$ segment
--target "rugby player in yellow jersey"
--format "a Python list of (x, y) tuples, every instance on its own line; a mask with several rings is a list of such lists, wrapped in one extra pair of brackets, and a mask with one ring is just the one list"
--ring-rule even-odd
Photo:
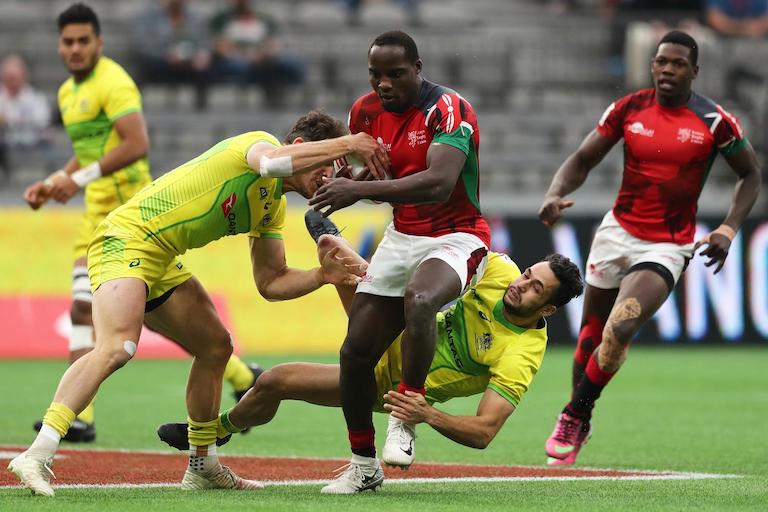
[(194, 357), (187, 384), (186, 400), (189, 428), (189, 465), (182, 481), (182, 489), (228, 488), (233, 489), (255, 489), (262, 484), (242, 479), (220, 464), (215, 450), (223, 370), (232, 351), (231, 340), (203, 287), (177, 259), (189, 249), (202, 247), (224, 236), (248, 233), (254, 280), (261, 295), (270, 300), (287, 300), (310, 293), (326, 283), (354, 285), (364, 273), (365, 266), (338, 255), (338, 248), (324, 253), (321, 266), (307, 271), (287, 267), (282, 233), (286, 208), (285, 192), (294, 191), (309, 199), (333, 170), (332, 161), (350, 154), (364, 161), (371, 173), (382, 177), (390, 165), (384, 148), (367, 134), (346, 135), (345, 125), (321, 111), (313, 111), (298, 120), (281, 144), (273, 135), (262, 131), (249, 132), (222, 141), (198, 157), (165, 174), (108, 215), (95, 232), (88, 249), (88, 267), (93, 297), (93, 315), (96, 338), (96, 348), (72, 364), (63, 376), (34, 443), (8, 465), (10, 470), (37, 495), (54, 496), (49, 480), (51, 464), (60, 440), (77, 414), (90, 402), (102, 382), (134, 356), (143, 322), (183, 346)]
[[(142, 113), (141, 96), (133, 80), (118, 63), (102, 55), (103, 42), (98, 16), (89, 6), (75, 3), (60, 14), (58, 20), (59, 36), (58, 51), (71, 76), (59, 87), (58, 102), (64, 125), (72, 142), (74, 155), (63, 168), (45, 180), (33, 184), (27, 188), (23, 198), (36, 210), (51, 198), (64, 204), (81, 190), (85, 190), (85, 213), (81, 220), (74, 250), (72, 301), (70, 312), (72, 326), (69, 337), (70, 364), (93, 348), (94, 342), (91, 308), (92, 298), (86, 265), (87, 246), (97, 226), (114, 209), (123, 204), (151, 181), (147, 159), (149, 143)], [(257, 368), (247, 366), (234, 355), (225, 370), (225, 377), (235, 389), (235, 397), (239, 396), (252, 385)], [(69, 442), (89, 442), (95, 440), (94, 411), (92, 403), (81, 412), (64, 437)], [(35, 423), (35, 430), (40, 430), (42, 422)]]
[[(490, 253), (487, 266), (480, 281), (446, 310), (437, 315), (437, 349), (426, 380), (426, 397), (412, 391), (402, 395), (396, 391), (402, 377), (401, 334), (390, 346), (375, 368), (378, 402), (374, 410), (390, 412), (405, 424), (427, 423), (447, 438), (464, 445), (481, 449), (487, 447), (517, 406), (539, 368), (546, 348), (547, 336), (545, 318), (583, 292), (583, 284), (578, 268), (567, 258), (558, 254), (551, 255), (521, 272), (516, 264), (503, 254)], [(237, 405), (220, 416), (219, 436), (224, 443), (230, 434), (245, 428), (268, 423), (275, 415), (282, 400), (300, 400), (324, 406), (340, 406), (339, 364), (296, 363), (282, 364), (264, 372)], [(339, 478), (323, 489), (324, 493), (350, 494), (380, 486), (384, 478), (378, 461), (371, 467), (357, 463), (353, 461)], [(453, 416), (432, 406), (436, 402), (443, 402), (452, 398), (482, 394), (475, 416)], [(188, 447), (183, 424), (164, 424), (158, 431), (162, 440), (179, 449)], [(343, 239), (326, 235), (319, 243), (319, 257), (338, 248), (352, 261), (364, 261), (352, 251)], [(348, 312), (353, 294), (340, 291), (339, 296)], [(407, 443), (398, 446), (405, 451), (412, 450), (413, 446)], [(413, 440), (412, 433), (402, 439)]]

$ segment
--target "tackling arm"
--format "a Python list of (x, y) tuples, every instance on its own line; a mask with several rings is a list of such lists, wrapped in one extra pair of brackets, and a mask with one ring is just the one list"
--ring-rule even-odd
[(265, 177), (285, 177), (313, 170), (329, 164), (339, 158), (349, 154), (354, 154), (360, 157), (377, 176), (383, 176), (390, 165), (386, 153), (378, 143), (364, 132), (321, 141), (306, 142), (300, 141), (278, 147), (265, 143), (254, 144), (248, 151), (247, 160), (250, 167)]
[(475, 416), (454, 416), (441, 411), (430, 405), (421, 394), (408, 391), (404, 395), (391, 390), (384, 398), (385, 402), (384, 408), (391, 412), (393, 416), (403, 421), (414, 424), (421, 423), (426, 423), (446, 437), (460, 444), (474, 448), (483, 449), (487, 447), (497, 434), (507, 419), (516, 410), (513, 405), (493, 390), (487, 389), (483, 394)]
[(303, 296), (317, 289), (326, 283), (349, 285), (355, 285), (364, 273), (359, 264), (339, 255), (339, 249), (329, 251), (323, 258), (321, 266), (308, 270), (301, 270), (288, 267), (285, 258), (285, 248), (282, 240), (273, 238), (250, 238), (250, 250), (254, 280), (261, 295), (269, 301), (287, 300)]
[(460, 150), (450, 145), (435, 143), (430, 146), (427, 155), (426, 170), (394, 180), (367, 181), (351, 180), (342, 178), (326, 180), (326, 184), (321, 187), (309, 203), (317, 210), (330, 207), (323, 213), (327, 216), (334, 212), (352, 204), (361, 199), (370, 199), (381, 202), (402, 203), (437, 203), (446, 201), (451, 195), (466, 161), (466, 155)]

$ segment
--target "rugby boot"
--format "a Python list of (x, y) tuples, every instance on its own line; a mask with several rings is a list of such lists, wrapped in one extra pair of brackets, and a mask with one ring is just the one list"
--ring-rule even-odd
[(307, 230), (312, 238), (317, 243), (319, 239), (323, 234), (327, 234), (336, 236), (340, 236), (340, 231), (330, 218), (325, 217), (322, 213), (313, 209), (309, 209), (305, 214), (305, 223)]
[(587, 443), (591, 435), (591, 426), (590, 422), (582, 420), (563, 411), (559, 416), (553, 432), (546, 442), (545, 450), (548, 457), (547, 464), (552, 466), (559, 465), (570, 465), (574, 464), (577, 456), (582, 447)]
[[(170, 446), (182, 451), (189, 450), (188, 431), (188, 423), (168, 423), (160, 426), (157, 430), (158, 438)], [(216, 439), (216, 445), (221, 446), (227, 443), (231, 438), (231, 433), (225, 437)]]
[(261, 482), (243, 479), (234, 473), (231, 469), (220, 464), (218, 466), (209, 471), (203, 473), (187, 469), (182, 480), (181, 487), (184, 490), (226, 489), (237, 490), (251, 490), (262, 489), (264, 486)]
[(15, 474), (25, 488), (29, 488), (33, 494), (41, 496), (50, 497), (54, 497), (54, 491), (50, 483), (50, 478), (54, 475), (51, 468), (53, 461), (53, 454), (48, 456), (32, 453), (27, 450), (11, 460), (7, 468), (11, 472)]
[(353, 454), (350, 462), (344, 466), (336, 470), (338, 476), (326, 486), (321, 489), (321, 494), (353, 494), (368, 490), (374, 490), (383, 484), (384, 480), (384, 474), (378, 459), (359, 456)]
[(415, 456), (415, 425), (409, 424), (398, 419), (390, 414), (388, 422), (387, 435), (382, 454), (382, 462), (387, 465), (400, 467), (402, 469), (407, 469), (413, 463)]

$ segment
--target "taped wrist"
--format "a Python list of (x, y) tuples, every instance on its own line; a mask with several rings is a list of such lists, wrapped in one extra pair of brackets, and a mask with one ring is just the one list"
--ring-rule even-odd
[(293, 174), (292, 158), (290, 156), (286, 156), (273, 158), (263, 155), (260, 159), (259, 168), (259, 172), (262, 177), (271, 178), (292, 176)]
[(69, 177), (81, 188), (85, 187), (89, 183), (101, 177), (102, 175), (101, 168), (99, 162), (95, 161), (87, 166), (76, 171)]

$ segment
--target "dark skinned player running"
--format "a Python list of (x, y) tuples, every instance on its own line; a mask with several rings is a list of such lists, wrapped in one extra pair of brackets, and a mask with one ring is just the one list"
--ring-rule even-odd
[[(593, 239), (586, 270), (586, 288), (581, 328), (573, 363), (573, 386), (571, 400), (564, 408), (545, 447), (549, 465), (573, 465), (581, 448), (590, 437), (592, 411), (604, 388), (624, 363), (630, 342), (641, 327), (666, 300), (690, 259), (703, 246), (701, 255), (708, 258), (705, 265), (719, 272), (725, 262), (732, 240), (755, 202), (761, 183), (760, 171), (754, 150), (745, 137), (736, 118), (712, 100), (691, 91), (691, 85), (698, 73), (698, 44), (684, 32), (672, 31), (661, 39), (651, 65), (654, 87), (633, 93), (611, 104), (600, 119), (597, 126), (557, 171), (539, 212), (540, 221), (551, 227), (574, 202), (564, 198), (580, 187), (589, 173), (620, 139), (624, 138), (624, 169), (622, 185), (612, 210), (606, 214)], [(721, 153), (738, 178), (730, 208), (722, 224), (695, 243), (697, 200), (717, 153)]]
[[(364, 199), (393, 203), (394, 219), (376, 250), (364, 280), (358, 287), (351, 307), (348, 331), (340, 352), (341, 399), (353, 456), (345, 472), (323, 489), (323, 493), (353, 493), (365, 489), (381, 469), (376, 454), (372, 410), (377, 397), (374, 370), (379, 359), (402, 330), (402, 378), (397, 391), (425, 394), (424, 384), (436, 347), (435, 316), (441, 307), (458, 297), (485, 264), (491, 233), (479, 210), (478, 150), (479, 138), (477, 118), (470, 104), (455, 92), (422, 78), (422, 64), (414, 39), (399, 30), (377, 36), (368, 51), (369, 80), (373, 91), (359, 98), (351, 107), (349, 124), (351, 133), (367, 132), (385, 148), (391, 160), (391, 180), (328, 179), (309, 203), (326, 215)], [(382, 461), (393, 466), (408, 467), (414, 460), (415, 427), (390, 415)]]

